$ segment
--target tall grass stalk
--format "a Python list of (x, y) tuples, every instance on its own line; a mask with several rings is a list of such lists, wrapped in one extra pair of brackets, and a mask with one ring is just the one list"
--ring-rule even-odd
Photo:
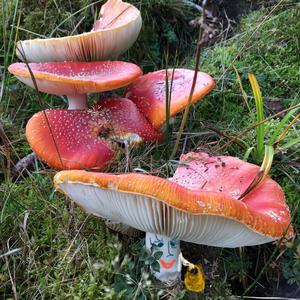
[[(3, 66), (2, 81), (0, 91), (0, 103), (5, 93), (6, 81), (7, 83), (6, 77), (8, 64), (9, 64), (12, 58), (14, 53), (14, 49), (12, 47), (14, 39), (13, 38), (14, 31), (12, 28), (10, 31), (8, 41), (7, 43), (7, 34), (8, 34), (6, 22), (7, 18), (7, 1), (3, 0), (2, 1), (2, 11), (3, 17), (2, 15), (3, 21), (2, 25), (3, 37), (3, 51), (4, 55), (3, 62), (4, 62)], [(14, 3), (14, 10), (13, 15), (12, 24), (15, 24), (18, 10), (19, 6), (19, 0), (15, 0)], [(6, 109), (7, 111), (9, 105), (9, 101), (6, 101)], [(15, 35), (17, 36), (17, 34), (18, 30), (16, 29)]]
[[(24, 49), (23, 48), (21, 43), (21, 49), (18, 49), (19, 53), (20, 53), (25, 64), (29, 71), (30, 75), (31, 78), (33, 82), (34, 88), (36, 91), (39, 101), (40, 107), (43, 108), (43, 104), (41, 101), (40, 92), (38, 88), (37, 83), (35, 79), (34, 75), (31, 68), (30, 69), (29, 63), (25, 55)], [(47, 115), (45, 110), (43, 110), (43, 114), (48, 128), (57, 153), (59, 158), (60, 163), (62, 168), (64, 168), (64, 166), (59, 150), (58, 146), (54, 137), (54, 135), (51, 127), (50, 122)]]
[[(167, 144), (170, 140), (171, 133), (170, 120), (170, 113), (171, 101), (173, 84), (174, 78), (175, 68), (172, 69), (171, 81), (170, 81), (169, 80), (168, 69), (168, 65), (167, 65), (165, 74), (166, 98), (166, 121), (165, 140)], [(169, 85), (169, 81), (170, 83), (170, 87)]]
[(201, 25), (204, 24), (205, 20), (205, 6), (203, 3), (203, 7), (201, 23), (199, 27), (199, 31), (195, 56), (195, 64), (194, 75), (190, 92), (188, 100), (188, 104), (185, 109), (180, 126), (176, 139), (174, 147), (170, 157), (171, 161), (175, 156), (179, 146), (180, 141), (187, 119), (189, 112), (190, 107), (192, 103), (192, 99), (197, 80), (197, 77), (199, 69), (200, 62), (201, 46), (201, 41), (203, 33), (203, 30)]
[(256, 160), (261, 161), (264, 155), (264, 151), (265, 135), (265, 124), (259, 122), (262, 122), (265, 118), (264, 114), (263, 101), (260, 88), (257, 80), (254, 74), (250, 73), (249, 72), (248, 76), (254, 96), (256, 108), (256, 114), (257, 112), (256, 119), (257, 123), (261, 123), (256, 127), (256, 146), (254, 151), (254, 155), (256, 159)]

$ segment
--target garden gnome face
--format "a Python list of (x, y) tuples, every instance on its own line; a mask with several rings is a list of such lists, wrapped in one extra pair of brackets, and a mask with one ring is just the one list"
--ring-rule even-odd
[(179, 260), (180, 248), (180, 241), (171, 239), (165, 236), (157, 234), (150, 233), (146, 233), (146, 247), (149, 251), (156, 252), (160, 251), (164, 253), (159, 260), (160, 268), (160, 273), (156, 272), (155, 277), (164, 282), (176, 280), (180, 275), (181, 268), (181, 264)]

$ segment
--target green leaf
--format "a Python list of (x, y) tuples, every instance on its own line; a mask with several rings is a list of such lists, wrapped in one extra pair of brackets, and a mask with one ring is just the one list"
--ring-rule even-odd
[(156, 272), (160, 272), (160, 264), (156, 261), (154, 261), (151, 265), (151, 269)]
[(121, 293), (121, 291), (125, 290), (127, 286), (126, 286), (125, 282), (119, 282), (114, 284), (114, 289), (116, 293)]
[(142, 292), (140, 291), (136, 299), (139, 300), (145, 300), (146, 299)]
[(156, 261), (156, 259), (152, 256), (148, 257), (145, 261), (145, 264), (148, 265), (150, 265)]
[(154, 253), (153, 256), (156, 260), (158, 260), (162, 257), (163, 253), (162, 251), (158, 251)]
[(233, 64), (233, 68), (236, 74), (239, 85), (242, 95), (243, 98), (250, 113), (251, 113), (251, 110), (247, 99), (248, 97), (243, 87), (241, 79), (239, 74), (238, 71), (234, 65)]
[(128, 264), (128, 266), (129, 270), (133, 270), (135, 267), (135, 263), (133, 261), (129, 261)]
[(280, 146), (282, 147), (279, 148), (283, 149), (286, 149), (291, 147), (299, 143), (300, 143), (300, 137), (299, 137), (297, 138), (296, 138)]
[(184, 290), (182, 290), (178, 292), (176, 296), (177, 296), (177, 299), (183, 299), (186, 294), (186, 291)]
[(299, 108), (297, 108), (288, 112), (285, 116), (276, 127), (276, 128), (271, 137), (269, 141), (269, 145), (272, 145), (275, 141), (276, 139), (280, 134), (282, 130), (282, 129), (291, 117)]
[(243, 160), (246, 161), (248, 160), (249, 156), (251, 153), (255, 148), (253, 147), (249, 147), (251, 148), (248, 148), (243, 157)]

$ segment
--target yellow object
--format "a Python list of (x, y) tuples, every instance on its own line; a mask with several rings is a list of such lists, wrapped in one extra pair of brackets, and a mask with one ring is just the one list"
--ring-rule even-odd
[(202, 292), (205, 288), (205, 278), (203, 268), (199, 265), (191, 265), (193, 266), (188, 266), (188, 269), (185, 275), (184, 276), (184, 283), (186, 287), (187, 290), (194, 292)]

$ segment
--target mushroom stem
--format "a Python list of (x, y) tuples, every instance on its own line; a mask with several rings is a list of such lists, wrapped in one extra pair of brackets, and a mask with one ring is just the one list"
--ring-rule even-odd
[(78, 94), (74, 95), (69, 95), (67, 96), (69, 105), (68, 108), (69, 110), (82, 109), (87, 109), (87, 95), (85, 94)]
[(146, 248), (150, 253), (154, 253), (160, 251), (164, 252), (163, 253), (159, 260), (160, 268), (160, 272), (154, 272), (153, 270), (153, 275), (159, 280), (165, 283), (172, 284), (172, 282), (176, 282), (180, 279), (181, 269), (181, 262), (179, 256), (181, 252), (180, 247), (180, 241), (171, 239), (163, 235), (156, 234), (147, 232), (145, 239)]

